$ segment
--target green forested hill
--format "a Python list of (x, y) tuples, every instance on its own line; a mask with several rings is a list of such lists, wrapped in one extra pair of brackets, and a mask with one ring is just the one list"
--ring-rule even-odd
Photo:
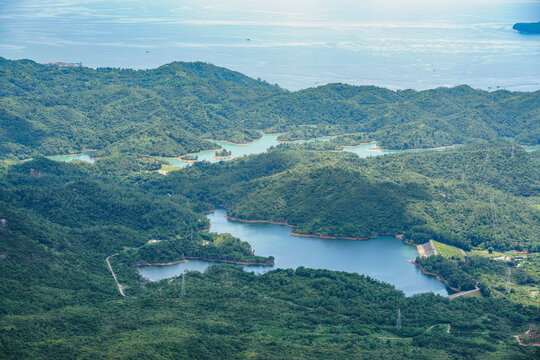
[[(268, 219), (290, 222), (297, 232), (358, 237), (380, 232), (405, 233), (406, 238), (419, 243), (431, 238), (463, 247), (539, 250), (540, 152), (528, 153), (506, 141), (484, 141), (504, 136), (520, 143), (538, 143), (538, 93), (484, 92), (465, 87), (424, 91), (394, 91), (373, 87), (355, 87), (338, 84), (293, 92), (206, 63), (172, 63), (153, 70), (100, 69), (47, 67), (27, 60), (11, 61), (0, 58), (0, 294), (0, 359), (274, 359), (290, 358), (391, 359), (530, 359), (540, 357), (539, 348), (519, 346), (514, 337), (540, 321), (538, 307), (510, 301), (498, 284), (507, 264), (465, 261), (458, 266), (443, 259), (433, 259), (432, 267), (442, 266), (456, 282), (486, 281), (486, 298), (459, 298), (452, 300), (428, 293), (407, 297), (394, 287), (362, 275), (302, 268), (277, 270), (258, 276), (230, 265), (219, 265), (204, 273), (187, 273), (185, 296), (178, 278), (151, 283), (140, 278), (132, 263), (177, 261), (190, 256), (219, 260), (267, 262), (273, 259), (254, 256), (249, 244), (226, 234), (203, 233), (209, 222), (200, 212), (209, 208), (208, 202), (227, 206), (230, 215), (251, 219)], [(406, 148), (481, 142), (475, 145), (442, 152), (407, 153), (362, 159), (352, 154), (311, 151), (332, 148), (335, 143), (279, 146), (266, 153), (216, 164), (200, 163), (164, 177), (155, 172), (162, 164), (149, 156), (178, 155), (215, 146), (204, 137), (243, 141), (259, 136), (257, 130), (290, 131), (286, 138), (364, 131), (368, 133), (342, 140), (377, 139), (385, 147)], [(102, 157), (93, 164), (53, 162), (39, 155), (77, 152), (84, 148), (95, 148)], [(516, 282), (536, 284), (537, 262), (528, 261), (525, 271), (515, 271)], [(104, 259), (108, 258), (124, 290), (122, 296)], [(398, 308), (402, 315), (402, 327), (395, 328)], [(3, 161), (33, 157), (30, 161)]]
[(507, 249), (528, 249), (538, 252), (540, 215), (534, 205), (540, 192), (540, 165), (538, 156), (530, 154), (507, 143), (498, 142), (487, 145), (481, 145), (438, 152), (410, 153), (363, 159), (349, 153), (331, 153), (301, 150), (281, 151), (279, 146), (269, 153), (217, 164), (199, 164), (172, 175), (155, 185), (163, 191), (175, 190), (203, 201), (226, 206), (231, 216), (246, 219), (261, 219), (286, 222), (294, 226), (297, 233), (349, 237), (367, 237), (379, 233), (404, 233), (412, 241), (424, 242), (432, 238), (467, 249), (473, 247)]
[(80, 152), (83, 148), (100, 149), (102, 154), (115, 152), (159, 156), (175, 156), (215, 147), (207, 138), (244, 142), (259, 136), (254, 130), (281, 131), (296, 130), (288, 137), (303, 136), (302, 125), (316, 125), (313, 134), (324, 135), (357, 132), (365, 132), (384, 147), (400, 149), (470, 143), (501, 137), (513, 138), (521, 144), (536, 144), (540, 142), (540, 92), (514, 93), (505, 91), (487, 92), (464, 86), (423, 91), (393, 91), (376, 87), (335, 84), (294, 92), (285, 91), (274, 85), (251, 79), (239, 73), (204, 63), (188, 63), (176, 62), (149, 70), (69, 68), (48, 67), (28, 60), (12, 61), (0, 58), (0, 158), (26, 158), (35, 156)]
[[(205, 256), (250, 257), (248, 245), (229, 237), (195, 233), (191, 241), (190, 230), (207, 228), (206, 218), (194, 212), (194, 204), (182, 196), (178, 178), (146, 172), (153, 164), (144, 159), (111, 157), (98, 160), (92, 165), (84, 163), (60, 163), (41, 158), (0, 168), (0, 315), (0, 357), (4, 359), (99, 358), (131, 359), (136, 358), (171, 359), (275, 358), (298, 357), (309, 359), (331, 358), (430, 359), (462, 358), (473, 359), (502, 358), (528, 359), (538, 356), (538, 348), (519, 346), (513, 337), (539, 321), (537, 308), (513, 303), (503, 298), (449, 300), (431, 293), (407, 297), (393, 287), (361, 275), (312, 269), (278, 270), (258, 276), (226, 264), (213, 268), (207, 273), (188, 273), (186, 277), (186, 295), (181, 296), (181, 281), (142, 282), (129, 262), (173, 260), (194, 252)], [(303, 151), (274, 152), (218, 165), (198, 165), (184, 172), (192, 180), (195, 173), (229, 182), (234, 189), (243, 182), (271, 183), (272, 175), (290, 172), (291, 184), (300, 168), (329, 171), (319, 173), (322, 179), (342, 174), (332, 163), (337, 159), (350, 165), (353, 160), (343, 155)], [(431, 185), (415, 185), (411, 176), (402, 182), (383, 180), (377, 182), (366, 176), (362, 183), (372, 191), (382, 190), (405, 204), (412, 198), (420, 200), (429, 199)], [(105, 261), (105, 257), (121, 251), (111, 261), (127, 296), (120, 295)], [(356, 167), (377, 168), (369, 161), (353, 162)], [(398, 308), (402, 315), (402, 328), (394, 327)], [(519, 152), (515, 157), (530, 162), (530, 155)], [(345, 178), (341, 186), (356, 185), (352, 178)], [(505, 161), (501, 154), (492, 156), (500, 165)], [(389, 172), (398, 171), (397, 163), (388, 164)], [(146, 244), (150, 238), (163, 240), (156, 244)], [(184, 192), (196, 198), (192, 186)], [(199, 192), (219, 193), (210, 187)], [(203, 239), (211, 243), (206, 246), (199, 245)], [(299, 204), (299, 209), (310, 204)]]

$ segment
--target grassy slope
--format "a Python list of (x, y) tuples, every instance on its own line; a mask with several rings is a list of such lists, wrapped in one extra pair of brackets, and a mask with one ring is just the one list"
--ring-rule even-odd
[(464, 256), (459, 248), (449, 245), (434, 241), (434, 244), (437, 251), (440, 255), (447, 258), (451, 258), (460, 259), (464, 257)]

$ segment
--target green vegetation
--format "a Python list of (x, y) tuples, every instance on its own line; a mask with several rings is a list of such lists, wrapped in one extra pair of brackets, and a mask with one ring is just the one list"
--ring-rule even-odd
[(460, 259), (464, 257), (464, 256), (460, 249), (456, 247), (438, 242), (437, 241), (433, 241), (435, 247), (439, 255), (440, 255), (448, 259)]
[[(540, 320), (538, 309), (539, 256), (514, 254), (508, 263), (475, 256), (452, 261), (441, 256), (417, 260), (427, 270), (441, 275), (451, 286), (465, 290), (478, 284), (485, 298), (447, 299), (430, 293), (406, 297), (392, 286), (358, 274), (300, 268), (275, 270), (259, 276), (232, 265), (215, 265), (206, 273), (187, 273), (184, 296), (179, 278), (150, 283), (141, 278), (132, 264), (159, 263), (198, 258), (235, 262), (271, 263), (274, 258), (254, 256), (249, 244), (228, 234), (205, 233), (209, 220), (199, 212), (211, 209), (209, 203), (226, 205), (231, 216), (289, 222), (296, 232), (358, 237), (382, 233), (404, 233), (407, 240), (420, 243), (433, 238), (454, 255), (449, 244), (465, 249), (523, 250), (538, 253), (540, 172), (540, 152), (528, 153), (508, 142), (486, 141), (503, 135), (521, 143), (538, 143), (538, 93), (485, 92), (465, 87), (420, 91), (400, 91), (336, 84), (292, 93), (231, 71), (201, 63), (172, 63), (153, 70), (98, 69), (45, 67), (27, 60), (0, 62), (0, 359), (100, 358), (129, 359), (320, 358), (443, 359), (539, 358), (539, 348), (519, 346), (514, 336), (536, 328)], [(261, 131), (290, 131), (289, 138), (363, 132), (325, 142), (279, 145), (267, 153), (214, 164), (202, 162), (163, 177), (155, 171), (171, 169), (151, 156), (175, 156), (218, 147), (204, 138), (243, 142), (259, 137)], [(313, 150), (333, 150), (370, 139), (387, 148), (427, 147), (465, 143), (482, 143), (442, 152), (409, 153), (362, 159), (352, 154)], [(39, 155), (77, 152), (85, 148), (98, 148), (95, 164), (53, 162)], [(105, 261), (107, 256), (127, 296), (121, 296)], [(512, 271), (510, 293), (506, 293), (506, 270)], [(402, 314), (401, 328), (395, 327), (398, 308)], [(522, 341), (534, 341), (531, 332)]]
[(363, 143), (368, 143), (373, 141), (373, 140), (369, 135), (365, 134), (357, 134), (353, 135), (348, 135), (336, 137), (336, 138), (331, 140), (331, 142), (333, 142), (343, 146), (355, 146), (359, 145)]
[[(324, 151), (343, 151), (343, 146), (333, 141), (312, 141), (314, 142), (302, 143), (296, 143), (294, 142), (281, 144), (279, 147), (280, 150), (301, 150)], [(272, 152), (272, 149), (268, 150)]]
[[(291, 128), (285, 128), (288, 130), (286, 133), (279, 135), (278, 140), (281, 141), (288, 141), (307, 140), (319, 137), (326, 136), (332, 136), (344, 134), (346, 131), (344, 127), (334, 125), (326, 124), (321, 125), (305, 125), (295, 126)], [(271, 129), (275, 132), (280, 132), (286, 129)]]
[(222, 150), (215, 152), (215, 157), (230, 157), (232, 154), (231, 150), (223, 149)]
[(191, 154), (187, 154), (189, 155), (185, 155), (181, 157), (182, 160), (191, 161), (196, 161), (198, 160), (198, 156)]
[(438, 275), (446, 281), (448, 285), (458, 291), (464, 291), (471, 290), (476, 288), (476, 280), (464, 271), (460, 269), (460, 266), (440, 255), (425, 257), (416, 259), (416, 263), (420, 265), (424, 271)]
[[(0, 292), (0, 353), (4, 359), (34, 358), (179, 358), (280, 358), (284, 356), (308, 358), (441, 358), (532, 358), (538, 355), (537, 348), (517, 346), (513, 335), (524, 333), (531, 323), (539, 323), (537, 308), (515, 304), (502, 297), (475, 298), (450, 300), (431, 294), (416, 295), (408, 298), (391, 286), (361, 275), (311, 269), (277, 270), (257, 277), (230, 265), (213, 266), (207, 274), (189, 273), (186, 277), (186, 296), (181, 296), (181, 282), (177, 280), (149, 283), (142, 280), (130, 263), (176, 261), (188, 256), (246, 261), (267, 261), (272, 259), (253, 257), (248, 244), (225, 234), (208, 234), (197, 231), (209, 227), (206, 218), (193, 212), (203, 209), (203, 205), (183, 197), (177, 182), (183, 177), (191, 178), (198, 172), (218, 177), (226, 167), (232, 184), (276, 171), (294, 170), (294, 164), (332, 170), (320, 159), (353, 161), (342, 154), (276, 151), (226, 164), (203, 164), (163, 177), (152, 171), (158, 164), (146, 158), (100, 158), (94, 164), (54, 162), (43, 158), (1, 167), (0, 218), (5, 220), (0, 227)], [(116, 253), (111, 263), (127, 296), (121, 298), (104, 259)], [(355, 167), (375, 170), (374, 164), (387, 158), (355, 162)], [(403, 327), (395, 329), (396, 310), (401, 309)], [(451, 332), (436, 331), (432, 325), (450, 324)], [(411, 192), (414, 186), (398, 187)], [(177, 184), (173, 190), (167, 190), (168, 184)], [(149, 244), (149, 238), (163, 241)], [(385, 191), (399, 185), (388, 184)], [(244, 165), (253, 162), (248, 172)]]
[(114, 260), (122, 265), (129, 265), (151, 263), (165, 263), (179, 261), (189, 258), (199, 258), (209, 260), (272, 265), (274, 259), (270, 257), (255, 256), (249, 243), (245, 242), (233, 237), (229, 234), (195, 233), (193, 239), (185, 237), (180, 237), (173, 239), (152, 243), (148, 243), (136, 249), (130, 249), (119, 254)]
[(205, 138), (209, 138), (215, 140), (225, 140), (237, 144), (244, 144), (255, 140), (261, 138), (261, 134), (259, 130), (245, 129), (220, 129), (207, 134), (203, 135)]
[[(540, 257), (536, 254), (525, 256), (514, 256), (512, 261), (495, 260), (477, 256), (471, 256), (455, 261), (451, 261), (441, 256), (432, 256), (428, 258), (419, 258), (415, 261), (426, 271), (436, 274), (447, 281), (450, 286), (463, 290), (471, 290), (477, 284), (484, 296), (502, 298), (506, 298), (519, 303), (538, 306), (540, 295), (538, 289), (540, 285)], [(507, 283), (508, 275), (507, 271), (510, 271), (510, 292), (508, 292)]]
[(173, 157), (219, 147), (205, 138), (243, 143), (260, 137), (260, 130), (271, 132), (288, 132), (282, 139), (294, 139), (349, 133), (365, 133), (366, 139), (377, 140), (381, 147), (396, 149), (425, 148), (457, 144), (477, 143), (501, 137), (511, 138), (522, 144), (540, 144), (539, 100), (540, 92), (523, 93), (503, 91), (487, 92), (464, 86), (421, 91), (393, 91), (376, 87), (335, 84), (294, 92), (290, 92), (232, 71), (204, 63), (187, 63), (175, 62), (150, 70), (69, 68), (47, 67), (28, 60), (10, 61), (0, 57), (0, 159), (25, 159), (42, 155), (76, 153), (85, 148), (98, 149), (97, 156), (119, 153), (123, 154)]
[(163, 164), (160, 170), (168, 173), (169, 172), (173, 171), (177, 171), (181, 170), (181, 168), (171, 165), (167, 165)]
[(227, 206), (230, 215), (237, 218), (286, 222), (295, 226), (296, 233), (351, 237), (368, 237), (378, 233), (405, 234), (410, 241), (422, 243), (431, 239), (465, 249), (492, 247), (499, 250), (520, 249), (538, 251), (539, 213), (528, 204), (539, 195), (540, 157), (502, 142), (496, 142), (489, 145), (466, 147), (439, 152), (409, 153), (362, 159), (353, 154), (305, 151), (280, 151), (297, 145), (288, 144), (270, 149), (269, 153), (252, 156), (216, 165), (198, 164), (154, 184), (154, 191), (161, 193), (175, 190), (192, 199)]
[[(493, 297), (504, 297), (523, 304), (539, 305), (540, 295), (538, 290), (540, 285), (540, 258), (538, 254), (523, 256), (516, 255), (511, 259), (519, 259), (517, 260), (509, 261), (495, 260), (474, 256), (470, 258), (463, 270), (475, 277), (479, 282), (479, 286), (484, 294)], [(507, 292), (507, 272), (509, 268), (511, 273), (510, 280), (510, 293)]]

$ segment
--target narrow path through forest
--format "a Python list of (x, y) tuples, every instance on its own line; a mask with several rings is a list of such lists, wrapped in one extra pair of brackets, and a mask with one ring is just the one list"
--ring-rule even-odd
[(117, 286), (119, 291), (121, 295), (125, 297), (126, 296), (123, 290), (123, 289), (122, 285), (118, 282), (116, 275), (110, 263), (109, 259), (119, 254), (120, 253), (115, 253), (115, 254), (108, 256), (106, 259), (107, 264), (109, 269), (112, 274)]

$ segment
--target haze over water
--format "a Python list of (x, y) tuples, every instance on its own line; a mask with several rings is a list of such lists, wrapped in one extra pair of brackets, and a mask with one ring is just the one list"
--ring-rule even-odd
[(211, 1), (73, 0), (0, 1), (0, 56), (12, 59), (29, 58), (38, 62), (80, 62), (91, 67), (153, 68), (172, 61), (204, 61), (223, 66), (292, 90), (336, 82), (377, 85), (392, 88), (412, 88), (419, 89), (465, 84), (484, 89), (536, 90), (540, 88), (540, 36), (521, 35), (511, 29), (514, 22), (540, 21), (540, 1), (510, 0), (408, 0), (339, 0)]

